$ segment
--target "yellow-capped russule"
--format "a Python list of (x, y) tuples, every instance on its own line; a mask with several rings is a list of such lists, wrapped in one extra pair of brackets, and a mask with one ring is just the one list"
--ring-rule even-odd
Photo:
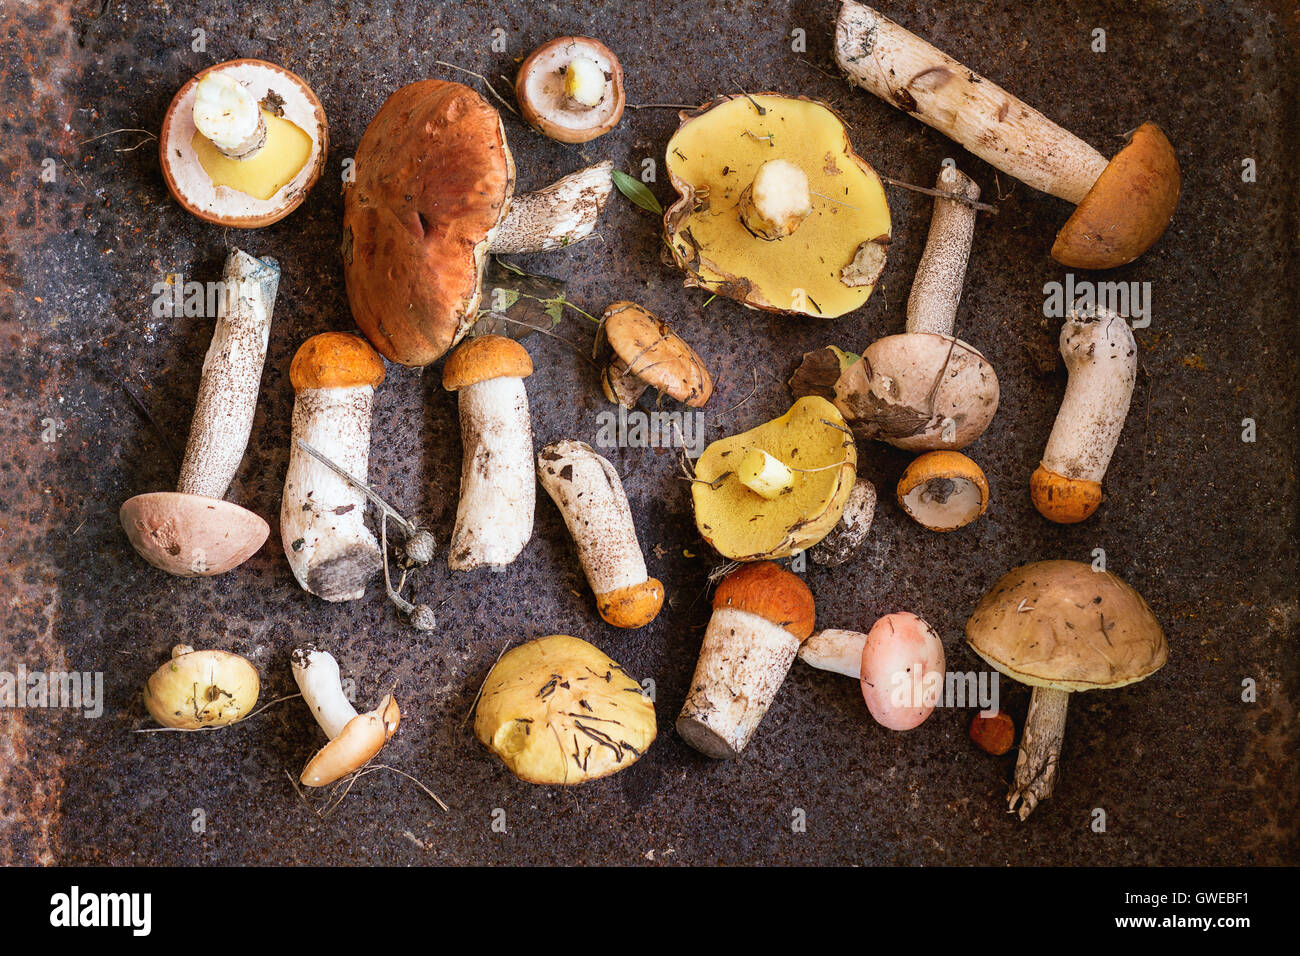
[(260, 683), (256, 669), (242, 656), (219, 650), (196, 650), (188, 645), (178, 644), (173, 648), (171, 659), (157, 669), (144, 687), (144, 701), (152, 717), (164, 727), (188, 730), (225, 726), (241, 720), (253, 709), (258, 698)]
[(989, 487), (982, 469), (972, 460), (960, 452), (948, 451), (935, 451), (919, 456), (906, 469), (897, 486), (897, 501), (907, 514), (929, 530), (941, 532), (953, 531), (973, 522), (986, 511), (989, 498)]

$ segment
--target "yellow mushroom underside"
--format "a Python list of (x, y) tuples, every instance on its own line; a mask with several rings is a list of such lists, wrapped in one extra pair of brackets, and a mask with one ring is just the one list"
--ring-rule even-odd
[[(865, 304), (874, 286), (849, 287), (841, 281), (840, 270), (851, 262), (862, 242), (890, 234), (890, 216), (882, 184), (875, 172), (854, 154), (844, 125), (829, 108), (811, 101), (760, 94), (733, 98), (684, 123), (668, 143), (666, 165), (675, 186), (684, 195), (669, 213), (669, 238), (677, 264), (688, 273), (690, 283), (762, 307), (836, 318)], [(813, 195), (813, 210), (792, 235), (771, 242), (754, 237), (742, 223), (737, 204), (763, 162), (782, 158), (799, 166), (807, 176)]]

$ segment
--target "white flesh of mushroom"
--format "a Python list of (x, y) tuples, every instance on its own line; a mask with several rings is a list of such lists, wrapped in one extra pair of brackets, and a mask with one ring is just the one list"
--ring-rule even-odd
[(829, 671), (853, 678), (859, 678), (863, 651), (867, 638), (865, 633), (839, 629), (827, 629), (815, 633), (802, 644), (798, 652), (799, 659), (815, 668)]
[(903, 505), (908, 514), (926, 528), (933, 530), (947, 530), (964, 526), (980, 514), (983, 504), (983, 495), (978, 485), (964, 476), (935, 477), (934, 479), (916, 484), (903, 498)]
[(516, 558), (531, 537), (534, 518), (536, 480), (534, 474), (532, 437), (528, 401), (522, 377), (497, 377), (463, 387), (458, 392), (464, 454), (456, 522), (447, 560), (452, 570), (468, 570), (483, 566), (505, 566)]
[(807, 176), (802, 169), (786, 160), (770, 160), (761, 166), (740, 200), (741, 215), (750, 230), (765, 239), (776, 239), (792, 234), (812, 211), (812, 197)]
[(565, 95), (583, 109), (589, 109), (598, 106), (605, 97), (607, 82), (604, 70), (591, 58), (580, 55), (571, 60), (565, 68)]
[(753, 448), (747, 450), (736, 470), (737, 478), (748, 488), (765, 499), (772, 500), (792, 490), (794, 485), (794, 473), (791, 468), (769, 453), (761, 449)]
[(298, 650), (292, 655), (291, 664), (294, 678), (306, 704), (329, 740), (335, 739), (358, 713), (345, 695), (342, 687), (339, 666), (335, 658), (327, 652), (316, 650)]
[(266, 126), (258, 103), (246, 86), (228, 72), (214, 71), (204, 76), (196, 86), (193, 111), (194, 126), (224, 154), (235, 159), (248, 158), (264, 145), (267, 135)]
[(570, 246), (587, 238), (594, 232), (600, 215), (613, 189), (613, 161), (604, 161), (598, 164), (581, 169), (540, 190), (515, 196), (505, 218), (489, 238), (488, 249), (493, 254), (516, 254), (551, 251)]

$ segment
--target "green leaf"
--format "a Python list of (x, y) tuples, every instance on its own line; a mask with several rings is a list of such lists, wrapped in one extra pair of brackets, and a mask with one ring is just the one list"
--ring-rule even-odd
[(660, 203), (646, 185), (632, 176), (619, 170), (614, 170), (612, 174), (614, 184), (622, 194), (639, 207), (656, 215), (663, 215), (663, 209)]
[(561, 321), (565, 304), (563, 296), (549, 300), (543, 301), (544, 313), (552, 319), (552, 327), (558, 326)]

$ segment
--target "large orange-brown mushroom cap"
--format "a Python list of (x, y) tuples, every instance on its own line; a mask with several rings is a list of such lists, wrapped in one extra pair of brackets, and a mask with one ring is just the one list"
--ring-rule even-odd
[(476, 317), (489, 238), (506, 213), (513, 194), (515, 170), (498, 112), (474, 91), (458, 83), (427, 79), (404, 87), (389, 97), (366, 129), (356, 153), (356, 181), (345, 190), (343, 250), (348, 297), (356, 323), (385, 357), (408, 366), (424, 366), (442, 356), (468, 329)]
[(291, 363), (290, 378), (295, 391), (323, 388), (342, 388), (368, 385), (376, 388), (385, 379), (385, 370), (382, 359), (366, 341), (355, 334), (339, 332), (328, 332), (312, 336), (300, 346)]
[(1135, 130), (1124, 147), (1115, 155), (1057, 235), (1051, 254), (1058, 262), (1074, 268), (1109, 269), (1130, 262), (1151, 247), (1165, 231), (1177, 206), (1181, 183), (1179, 166), (1172, 146), (1163, 132), (1154, 123), (1146, 122)]
[(802, 642), (810, 636), (815, 626), (815, 608), (813, 596), (807, 584), (798, 576), (774, 563), (765, 561), (746, 564), (725, 577), (716, 590), (713, 601), (714, 610), (731, 608), (755, 614), (785, 629)]

